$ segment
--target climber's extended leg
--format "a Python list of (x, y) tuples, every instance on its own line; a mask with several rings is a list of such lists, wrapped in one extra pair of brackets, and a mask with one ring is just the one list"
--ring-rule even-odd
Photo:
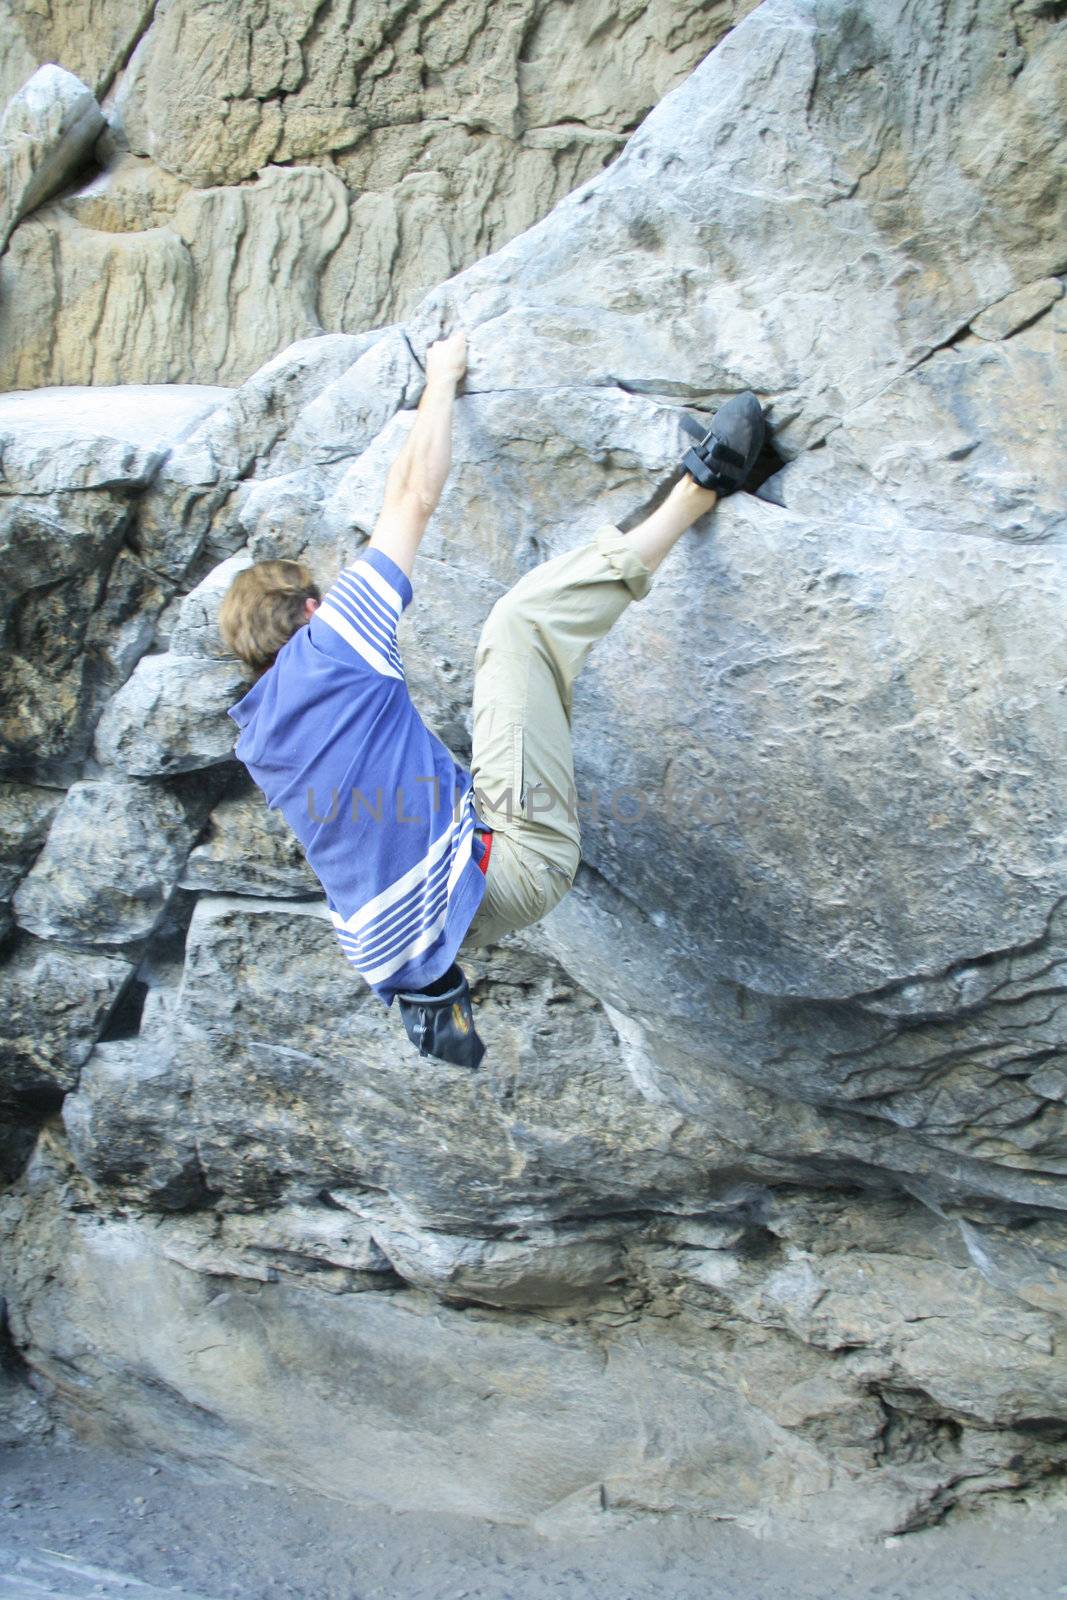
[(483, 631), (476, 660), (472, 770), (479, 816), (494, 832), (484, 899), (462, 948), (488, 943), (547, 914), (569, 887), (579, 862), (579, 833), (570, 724), (573, 685), (594, 643), (606, 633), (631, 600), (646, 594), (651, 575), (683, 532), (714, 506), (716, 497), (684, 477), (661, 507), (626, 536), (610, 525), (601, 529), (590, 543), (533, 569), (495, 605)]
[[(762, 440), (762, 413), (755, 398), (738, 396), (719, 412), (697, 450), (693, 469), (710, 474), (706, 459), (718, 445), (741, 459), (733, 480), (720, 479), (721, 489), (698, 485), (688, 471), (660, 507), (627, 534), (605, 525), (587, 545), (550, 560), (525, 575), (494, 607), (484, 627), (476, 657), (472, 769), (479, 817), (494, 831), (485, 894), (461, 950), (487, 944), (546, 915), (569, 888), (581, 857), (571, 735), (572, 687), (595, 642), (607, 633), (631, 600), (645, 596), (653, 573), (684, 532), (714, 507), (718, 495), (742, 483)], [(760, 417), (757, 431), (748, 400)]]

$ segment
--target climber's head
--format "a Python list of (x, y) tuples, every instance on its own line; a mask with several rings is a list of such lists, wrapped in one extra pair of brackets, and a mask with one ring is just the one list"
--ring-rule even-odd
[(321, 600), (321, 594), (309, 570), (299, 562), (287, 560), (270, 560), (257, 563), (239, 572), (221, 603), (218, 621), (220, 634), (227, 649), (250, 667), (258, 677), (272, 665), (278, 652), (297, 630), (306, 623)]

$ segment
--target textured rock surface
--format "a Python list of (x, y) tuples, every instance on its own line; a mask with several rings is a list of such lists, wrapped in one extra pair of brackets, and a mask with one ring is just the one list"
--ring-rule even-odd
[[(15, 1000), (6, 1094), (25, 1124), (64, 1104), (3, 1204), (11, 1330), (60, 1415), (76, 1424), (343, 1493), (537, 1521), (676, 1507), (820, 1525), (829, 1537), (915, 1526), (977, 1496), (1057, 1481), (1067, 1437), (1063, 1318), (1067, 1154), (1064, 630), (1062, 26), (1048, 7), (862, 5), (766, 0), (647, 121), (615, 164), (525, 235), (432, 293), (402, 326), (299, 340), (198, 421), (142, 479), (10, 496), (13, 593), (39, 597), (13, 620), (23, 671), (53, 675), (8, 770), (28, 812), (9, 853), (18, 917), (3, 971)], [(402, 641), (415, 698), (459, 754), (467, 751), (471, 662), (479, 623), (502, 588), (533, 563), (654, 502), (680, 451), (679, 415), (752, 383), (770, 406), (781, 460), (758, 494), (734, 497), (689, 538), (596, 653), (575, 701), (585, 867), (553, 916), (469, 965), (487, 1064), (475, 1077), (414, 1060), (394, 1018), (354, 981), (293, 845), (225, 763), (228, 663), (212, 639), (214, 607), (235, 563), (302, 554), (326, 582), (364, 538), (421, 388), (425, 341), (459, 320), (472, 334), (451, 482), (424, 545)], [(186, 169), (147, 55), (131, 66), (128, 117), (144, 161), (170, 159), (176, 184), (233, 183), (261, 139), (295, 137), (301, 66), (264, 23), (224, 141), (188, 141), (189, 160), (228, 162), (226, 173)], [(116, 907), (106, 847), (72, 875), (63, 816), (93, 786), (181, 804), (184, 821), (110, 843), (143, 901)], [(110, 636), (95, 585), (121, 571), (127, 597), (107, 688), (78, 700), (44, 648), (50, 597)], [(41, 849), (40, 785), (78, 777)], [(202, 26), (175, 5), (159, 10), (166, 29)]]
[[(627, 1239), (628, 1285), (607, 1283), (593, 1307), (573, 1295), (563, 1315), (544, 1307), (537, 1277), (527, 1283), (536, 1318), (496, 1308), (497, 1273), (485, 1308), (454, 1309), (396, 1281), (376, 1231), (334, 1211), (298, 1210), (202, 1223), (86, 1215), (81, 1181), (47, 1145), (24, 1180), (31, 1216), (21, 1224), (18, 1337), (44, 1351), (61, 1409), (86, 1421), (86, 1393), (111, 1438), (131, 1428), (150, 1446), (253, 1468), (284, 1455), (289, 1480), (347, 1497), (553, 1524), (641, 1508), (698, 1509), (760, 1525), (819, 1525), (830, 1540), (920, 1520), (969, 1485), (985, 1492), (1020, 1484), (1057, 1456), (1045, 1435), (1049, 1407), (1066, 1399), (1049, 1317), (1018, 1310), (953, 1253), (953, 1241), (905, 1206), (783, 1200), (742, 1246), (704, 1218), (674, 1218)], [(63, 1252), (67, 1271), (38, 1288), (30, 1264)], [(385, 1237), (401, 1270), (425, 1276), (430, 1248), (413, 1268), (396, 1242), (401, 1226)], [(0, 1224), (7, 1232), (18, 1207), (0, 1201)], [(509, 1247), (486, 1245), (483, 1257), (499, 1261)], [(56, 1203), (61, 1181), (74, 1210)]]
[(0, 469), (4, 493), (41, 496), (56, 492), (120, 486), (138, 489), (149, 482), (168, 454), (187, 432), (230, 397), (229, 389), (197, 385), (126, 386), (114, 389), (71, 386), (0, 395)]
[(238, 794), (224, 799), (210, 814), (204, 836), (190, 853), (181, 882), (182, 888), (243, 895), (322, 898), (318, 882), (305, 860), (299, 844), (279, 813), (266, 809), (259, 791), (248, 785)]
[(247, 687), (247, 674), (232, 659), (213, 661), (169, 653), (143, 657), (128, 681), (111, 700), (98, 724), (94, 747), (98, 760), (132, 776), (152, 777), (195, 770), (230, 759), (233, 746), (233, 725), (226, 713)]
[(618, 153), (629, 131), (750, 7), (753, 0), (716, 0), (679, 9), (666, 0), (620, 9), (604, 0), (525, 0), (503, 8), (482, 0), (422, 1), (399, 10), (378, 0), (291, 5), (285, 0), (229, 0), (206, 9), (192, 0), (171, 0), (134, 10), (120, 0), (86, 0), (45, 15), (31, 0), (8, 0), (7, 39), (0, 42), (0, 80), (11, 94), (38, 59), (59, 60), (105, 93), (109, 128), (97, 151), (101, 170), (20, 227), (0, 268), (0, 296), (21, 306), (18, 328), (0, 319), (0, 384), (19, 389), (48, 383), (239, 382), (284, 344), (324, 328), (357, 332), (405, 313), (430, 286), (520, 232)]
[(4, 28), (0, 31), (0, 94), (6, 102), (40, 63), (60, 61), (69, 71), (84, 79), (98, 97), (103, 97), (146, 24), (145, 0), (65, 0), (62, 6), (27, 5), (18, 0), (5, 0), (3, 11)]
[(63, 185), (83, 165), (104, 125), (104, 118), (90, 90), (70, 73), (52, 64), (40, 68), (8, 103), (0, 123), (0, 250), (2, 254), (17, 223)]
[(0, 899), (7, 898), (31, 864), (44, 841), (51, 819), (64, 797), (61, 791), (28, 785), (0, 782)]
[(4, 1031), (1, 1046), (3, 1065), (3, 1100), (6, 1113), (31, 1115), (36, 1109), (53, 1109), (75, 1084), (114, 1003), (132, 971), (131, 963), (109, 955), (78, 952), (58, 945), (30, 940), (22, 944), (4, 967), (5, 1012)]
[(154, 929), (196, 832), (180, 800), (158, 784), (88, 781), (71, 786), (55, 816), (43, 849), (16, 893), (14, 904), (17, 923), (41, 938), (110, 945), (124, 944), (146, 936)]
[(79, 774), (100, 712), (152, 641), (157, 619), (184, 565), (172, 558), (170, 573), (161, 572), (149, 537), (138, 551), (131, 549), (130, 503), (159, 472), (172, 447), (231, 394), (225, 389), (177, 386), (169, 388), (57, 389), (0, 396), (0, 572), (4, 586), (0, 617), (0, 643), (6, 658), (0, 692), (0, 771), (51, 782), (69, 782)]

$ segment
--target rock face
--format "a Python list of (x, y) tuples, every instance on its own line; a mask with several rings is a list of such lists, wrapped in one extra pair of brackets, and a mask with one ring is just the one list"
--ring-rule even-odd
[(40, 68), (9, 103), (0, 122), (0, 254), (4, 250), (17, 223), (61, 187), (85, 161), (104, 126), (104, 118), (90, 90), (70, 73), (52, 65)]
[(159, 572), (150, 543), (131, 549), (131, 507), (183, 434), (230, 393), (223, 389), (177, 386), (163, 389), (57, 389), (0, 397), (0, 574), (3, 578), (0, 635), (6, 666), (0, 689), (0, 770), (48, 782), (68, 783), (79, 776), (100, 711), (152, 642), (156, 619), (176, 587), (169, 573)]
[(525, 0), (503, 8), (486, 0), (420, 1), (401, 10), (380, 0), (293, 5), (287, 0), (225, 0), (206, 9), (194, 0), (165, 0), (151, 7), (96, 0), (43, 15), (33, 0), (11, 0), (0, 50), (0, 81), (11, 95), (39, 60), (61, 61), (106, 95), (108, 127), (87, 180), (25, 222), (0, 263), (0, 297), (21, 307), (17, 328), (0, 319), (0, 386), (241, 381), (285, 344), (325, 329), (358, 332), (403, 314), (433, 284), (519, 233), (617, 154), (630, 131), (658, 99), (690, 70), (755, 0), (715, 0), (680, 11), (667, 0), (621, 9), (605, 0)]
[[(648, 118), (616, 163), (520, 238), (429, 294), (402, 325), (302, 339), (183, 426), (169, 422), (154, 460), (68, 451), (64, 476), (29, 437), (7, 496), (19, 681), (41, 685), (27, 733), (14, 720), (1, 816), (12, 1034), (2, 1059), (13, 1118), (42, 1128), (33, 1157), (0, 1202), (11, 1334), (58, 1417), (80, 1428), (359, 1497), (560, 1525), (678, 1507), (843, 1536), (915, 1527), (978, 1495), (1054, 1486), (1065, 1464), (1067, 1211), (1064, 486), (1063, 29), (1048, 6), (899, 6), (766, 0)], [(778, 455), (758, 493), (734, 496), (686, 540), (596, 653), (574, 704), (585, 861), (574, 890), (544, 923), (487, 951), (469, 970), (488, 1056), (476, 1076), (414, 1059), (393, 1017), (353, 980), (299, 854), (230, 762), (224, 710), (240, 681), (219, 651), (212, 617), (234, 570), (250, 558), (301, 555), (327, 583), (365, 537), (421, 389), (425, 342), (460, 321), (472, 336), (450, 483), (424, 544), (402, 642), (415, 700), (460, 756), (467, 753), (472, 650), (488, 607), (531, 564), (653, 504), (683, 445), (679, 417), (751, 384), (770, 407)], [(300, 54), (262, 24), (223, 139), (199, 140), (148, 49), (159, 27), (179, 58), (200, 21), (164, 5), (123, 92), (131, 160), (170, 162), (176, 183), (246, 193), (250, 161), (306, 161), (305, 130), (339, 102), (304, 94)], [(77, 677), (90, 635), (108, 667)], [(470, 56), (488, 73), (493, 19)]]

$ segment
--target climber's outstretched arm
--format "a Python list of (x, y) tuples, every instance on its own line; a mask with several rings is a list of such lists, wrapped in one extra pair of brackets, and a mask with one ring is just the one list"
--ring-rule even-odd
[(430, 345), (426, 360), (426, 384), (412, 428), (388, 475), (383, 505), (369, 544), (390, 557), (410, 577), (425, 527), (437, 505), (451, 466), (453, 404), (457, 387), (466, 370), (467, 343), (464, 331)]

